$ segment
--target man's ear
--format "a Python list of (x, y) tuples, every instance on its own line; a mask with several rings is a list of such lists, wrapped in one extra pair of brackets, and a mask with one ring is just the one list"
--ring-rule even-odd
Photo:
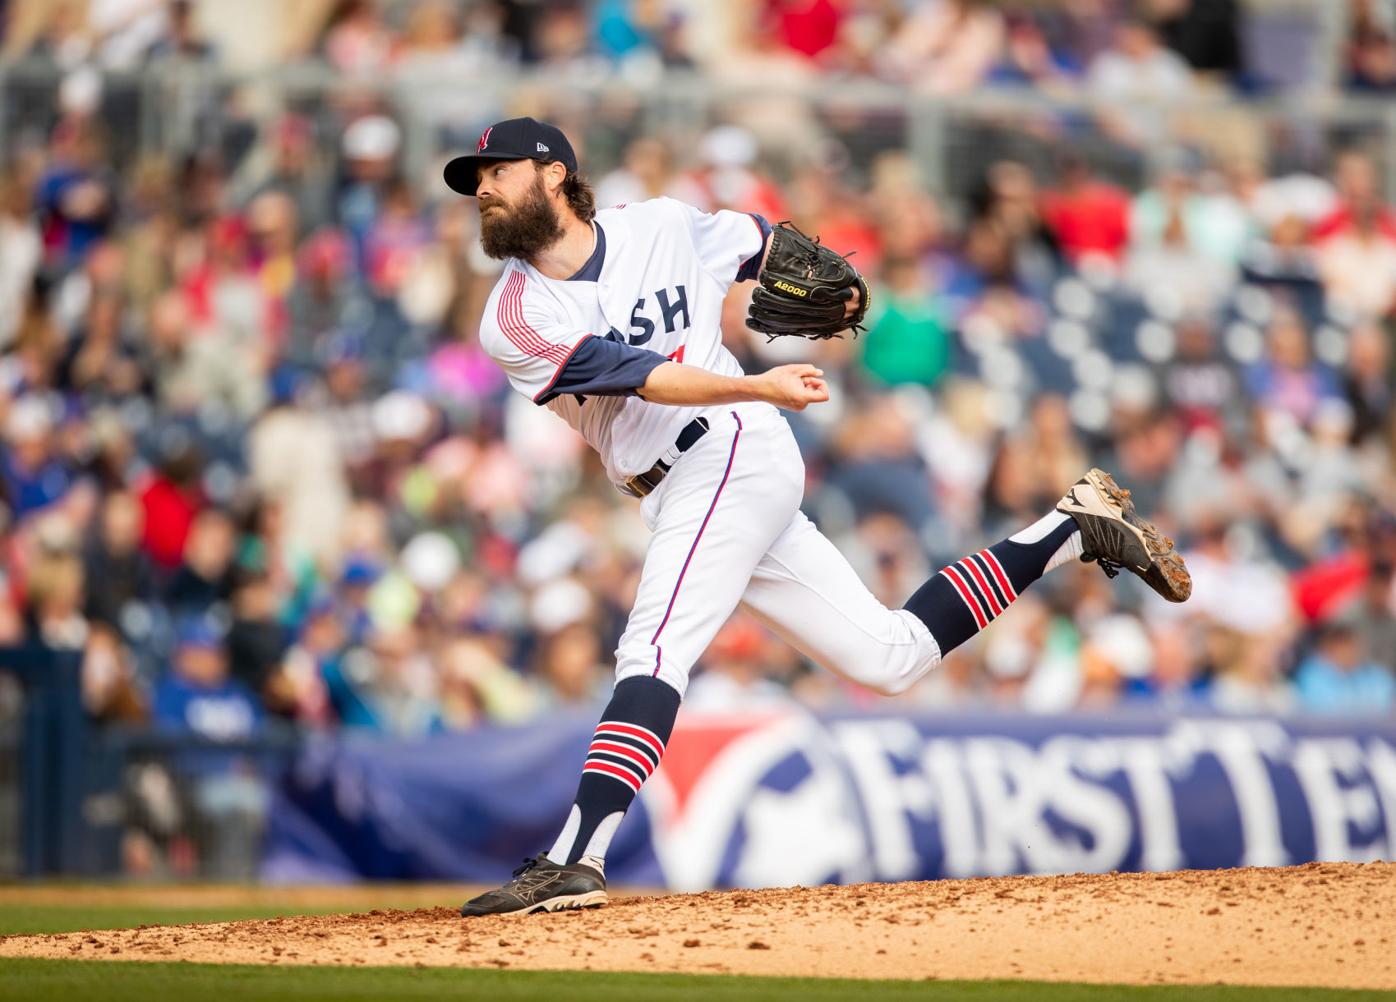
[(543, 166), (546, 187), (551, 194), (560, 192), (567, 175), (567, 167), (559, 161), (552, 161)]

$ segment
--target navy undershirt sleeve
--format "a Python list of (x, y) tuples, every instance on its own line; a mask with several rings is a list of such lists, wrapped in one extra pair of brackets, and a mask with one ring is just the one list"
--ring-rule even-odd
[(552, 382), (533, 399), (540, 406), (561, 395), (621, 396), (634, 394), (643, 385), (652, 370), (667, 361), (666, 357), (656, 352), (635, 347), (596, 336), (589, 336), (579, 343), (555, 375)]
[(755, 222), (761, 231), (762, 241), (760, 248), (755, 254), (743, 263), (736, 276), (736, 281), (754, 280), (758, 277), (761, 264), (768, 243), (772, 228), (768, 221), (758, 214), (750, 213), (751, 217)]

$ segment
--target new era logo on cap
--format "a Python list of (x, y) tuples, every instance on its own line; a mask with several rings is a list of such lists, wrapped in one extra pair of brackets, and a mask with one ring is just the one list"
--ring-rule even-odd
[(479, 137), (474, 155), (458, 156), (447, 164), (444, 174), (447, 185), (461, 194), (475, 195), (478, 183), (477, 176), (480, 166), (489, 161), (532, 159), (541, 162), (560, 162), (571, 172), (578, 170), (575, 154), (565, 135), (554, 126), (525, 117), (498, 122), (485, 129)]

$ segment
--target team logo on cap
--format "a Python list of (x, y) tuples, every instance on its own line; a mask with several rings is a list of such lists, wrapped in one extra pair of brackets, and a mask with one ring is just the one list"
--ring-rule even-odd
[(487, 147), (488, 142), (492, 129), (493, 126), (486, 128), (480, 137), (477, 146), (477, 153), (483, 152)]

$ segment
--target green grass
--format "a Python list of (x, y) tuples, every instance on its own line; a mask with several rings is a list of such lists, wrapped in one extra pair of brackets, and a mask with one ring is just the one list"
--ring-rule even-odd
[(23, 999), (27, 1002), (70, 1002), (74, 999), (146, 1002), (153, 998), (215, 997), (221, 1002), (311, 1002), (352, 999), (430, 1000), (485, 999), (494, 1002), (537, 1000), (576, 1002), (694, 1002), (712, 1000), (744, 1002), (840, 1002), (854, 997), (863, 1002), (982, 1000), (994, 1002), (1096, 1002), (1119, 999), (1153, 1002), (1283, 1002), (1392, 1000), (1393, 993), (1299, 989), (1253, 989), (1233, 987), (1130, 987), (1014, 982), (864, 981), (821, 979), (445, 969), (285, 967), (52, 960), (0, 960), (0, 999)]
[(184, 907), (103, 905), (79, 907), (64, 905), (0, 905), (0, 935), (51, 933), (97, 929), (131, 928), (143, 924), (180, 924), (274, 917), (298, 914), (326, 914), (394, 907), (381, 901), (366, 901), (360, 905), (322, 907), (288, 906), (284, 907), (251, 905), (227, 907), (195, 906)]

